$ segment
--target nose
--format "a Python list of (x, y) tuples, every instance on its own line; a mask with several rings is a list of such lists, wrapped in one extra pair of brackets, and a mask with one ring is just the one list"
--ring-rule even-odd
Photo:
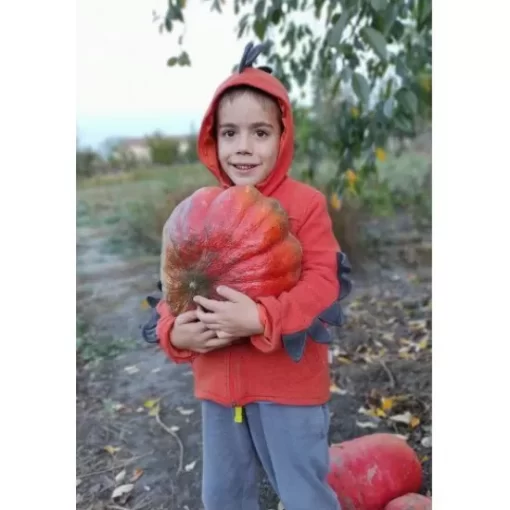
[(252, 140), (248, 133), (244, 132), (241, 132), (238, 137), (238, 143), (236, 149), (236, 153), (242, 155), (247, 155), (252, 154)]

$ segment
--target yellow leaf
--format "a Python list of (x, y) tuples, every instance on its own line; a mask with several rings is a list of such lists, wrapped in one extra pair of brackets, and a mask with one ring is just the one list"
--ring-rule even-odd
[(342, 356), (338, 356), (337, 359), (340, 363), (347, 364), (351, 364), (352, 362), (351, 360), (347, 358)]
[(360, 113), (358, 108), (356, 107), (352, 107), (351, 110), (351, 114), (353, 118), (358, 118)]
[(330, 392), (333, 393), (340, 395), (344, 395), (347, 394), (347, 391), (340, 388), (333, 382), (332, 382), (330, 386)]
[(157, 404), (152, 407), (149, 412), (149, 416), (156, 416), (159, 414), (160, 410), (160, 407), (158, 402)]
[(420, 420), (418, 417), (414, 416), (411, 419), (409, 424), (411, 428), (415, 428), (420, 424)]
[(146, 310), (150, 307), (148, 302), (147, 299), (144, 299), (141, 303), (141, 308), (142, 310)]
[(421, 462), (423, 463), (429, 460), (429, 456), (425, 455), (421, 457)]
[(153, 407), (159, 403), (160, 399), (159, 398), (157, 399), (150, 399), (145, 401), (144, 403), (144, 407), (148, 409), (152, 409)]
[(376, 408), (375, 412), (377, 417), (386, 417), (386, 414), (384, 410), (380, 408)]
[(394, 398), (392, 397), (384, 397), (382, 398), (381, 399), (381, 406), (384, 411), (386, 411), (391, 410), (394, 404)]
[(136, 468), (133, 473), (132, 478), (131, 476), (130, 482), (133, 483), (137, 481), (143, 474), (144, 473), (143, 469), (139, 468)]
[(368, 410), (366, 414), (367, 414), (374, 417), (382, 418), (386, 417), (386, 414), (383, 409), (379, 408), (372, 408)]
[(340, 197), (339, 197), (337, 193), (332, 193), (330, 197), (330, 204), (333, 209), (338, 211), (341, 209), (342, 205), (342, 201)]
[(356, 174), (352, 169), (348, 169), (345, 173), (345, 177), (349, 185), (352, 186), (358, 179), (357, 175)]
[(375, 151), (375, 155), (377, 160), (383, 162), (386, 160), (386, 153), (384, 149), (380, 147), (377, 147)]
[(417, 348), (420, 350), (423, 350), (427, 348), (429, 339), (429, 335), (425, 335), (423, 339), (417, 344)]
[(120, 451), (121, 448), (120, 447), (116, 447), (109, 445), (108, 445), (104, 447), (104, 450), (108, 452), (109, 454), (113, 455), (119, 451)]

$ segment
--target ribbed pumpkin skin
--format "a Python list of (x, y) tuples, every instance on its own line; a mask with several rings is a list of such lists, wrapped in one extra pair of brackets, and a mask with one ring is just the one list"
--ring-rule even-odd
[(418, 494), (414, 493), (410, 493), (393, 500), (383, 510), (432, 510), (432, 500), (428, 497)]
[(164, 227), (161, 260), (161, 278), (164, 298), (175, 316), (191, 308), (195, 294), (221, 300), (215, 290), (218, 285), (224, 285), (249, 295), (252, 299), (265, 296), (276, 296), (294, 286), (300, 278), (302, 251), (299, 241), (290, 233), (287, 215), (277, 200), (263, 196), (256, 188), (249, 186), (233, 186), (224, 190), (218, 187), (207, 187), (199, 189), (175, 208)]
[(396, 498), (406, 494), (419, 491), (422, 481), (422, 471), (421, 464), (416, 454), (406, 441), (391, 434), (381, 433), (375, 433), (332, 445), (330, 449), (330, 471), (328, 475), (328, 482), (337, 495), (343, 510), (383, 510), (388, 503)]

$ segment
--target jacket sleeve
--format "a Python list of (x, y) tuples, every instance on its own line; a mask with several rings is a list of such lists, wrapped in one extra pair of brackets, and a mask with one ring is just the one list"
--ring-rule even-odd
[(159, 316), (156, 328), (156, 335), (161, 347), (169, 357), (172, 360), (177, 363), (190, 363), (199, 354), (189, 350), (182, 350), (175, 347), (171, 342), (171, 333), (175, 321), (175, 317), (171, 313), (168, 306), (165, 301), (160, 300), (156, 307), (156, 310)]
[(301, 279), (295, 287), (277, 297), (264, 297), (256, 300), (264, 332), (251, 338), (252, 345), (262, 352), (270, 353), (282, 348), (285, 341), (295, 338), (304, 342), (307, 330), (319, 319), (321, 315), (338, 300), (340, 285), (337, 275), (337, 259), (340, 248), (334, 235), (325, 197), (318, 192), (310, 202), (303, 222), (296, 234), (302, 246), (303, 252)]

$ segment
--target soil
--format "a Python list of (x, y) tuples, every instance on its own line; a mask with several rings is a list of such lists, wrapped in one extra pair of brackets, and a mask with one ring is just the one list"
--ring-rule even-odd
[[(123, 508), (134, 510), (201, 510), (201, 454), (200, 407), (193, 397), (193, 381), (188, 367), (171, 363), (158, 348), (143, 342), (139, 328), (147, 319), (149, 312), (141, 307), (144, 296), (154, 293), (159, 261), (154, 257), (127, 259), (108, 251), (106, 242), (110, 233), (106, 228), (79, 227), (78, 232), (77, 315), (79, 319), (82, 345), (77, 361), (77, 509), (92, 510)], [(430, 236), (409, 232), (406, 238), (392, 220), (391, 224), (372, 226), (379, 235), (393, 232), (393, 242), (373, 243), (375, 263), (362, 274), (353, 275), (354, 289), (346, 304), (348, 324), (336, 333), (332, 351), (331, 377), (334, 384), (330, 407), (332, 415), (330, 441), (336, 443), (367, 434), (387, 431), (405, 436), (422, 461), (424, 473), (422, 493), (431, 495), (431, 305)], [(268, 483), (261, 479), (261, 509), (277, 509), (278, 500)], [(411, 423), (400, 423), (389, 418), (396, 415), (413, 418)], [(112, 500), (112, 492), (125, 485), (126, 494)], [(182, 454), (182, 471), (178, 472)]]

